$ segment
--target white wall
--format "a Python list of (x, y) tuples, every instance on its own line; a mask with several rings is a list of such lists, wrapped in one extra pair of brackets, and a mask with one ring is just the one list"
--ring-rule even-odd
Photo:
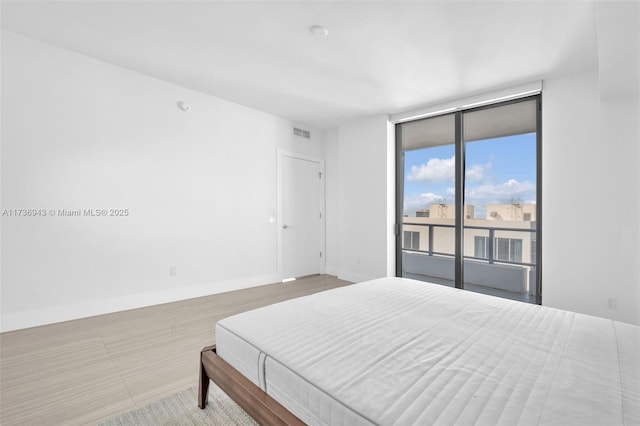
[[(337, 224), (328, 223), (327, 234), (328, 246), (337, 251), (337, 258), (328, 259), (327, 270), (336, 270), (338, 277), (356, 282), (394, 274), (393, 250), (389, 250), (394, 244), (393, 227), (394, 220), (393, 209), (394, 184), (393, 177), (393, 139), (389, 139), (390, 133), (390, 126), (387, 115), (377, 115), (359, 120), (340, 126), (335, 130), (327, 132), (326, 148), (327, 176), (327, 217), (337, 214)], [(337, 168), (337, 181), (331, 180), (329, 173)], [(332, 249), (328, 249), (329, 257)]]
[(326, 195), (325, 206), (325, 212), (326, 220), (325, 224), (326, 244), (325, 270), (327, 274), (339, 276), (339, 219), (338, 215), (339, 207), (339, 173), (340, 169), (339, 165), (338, 150), (339, 143), (338, 136), (338, 129), (334, 128), (326, 131), (324, 140), (325, 158), (325, 191)]
[[(278, 148), (323, 158), (323, 133), (312, 129), (313, 141), (293, 137), (289, 121), (83, 56), (3, 30), (2, 35), (2, 209), (129, 209), (128, 217), (2, 217), (2, 238), (1, 329), (7, 330), (203, 295), (277, 281), (276, 226), (268, 223), (268, 216), (276, 216), (276, 153)], [(189, 101), (193, 110), (187, 114), (176, 107), (176, 101)], [(177, 276), (169, 277), (170, 266), (177, 266)]]
[[(640, 183), (639, 122), (640, 112), (637, 94), (602, 101), (597, 72), (588, 72), (581, 75), (562, 76), (545, 79), (543, 94), (543, 304), (564, 309), (640, 324)], [(609, 296), (617, 299), (617, 310), (606, 309)], [(611, 205), (611, 210), (601, 209), (602, 205)]]

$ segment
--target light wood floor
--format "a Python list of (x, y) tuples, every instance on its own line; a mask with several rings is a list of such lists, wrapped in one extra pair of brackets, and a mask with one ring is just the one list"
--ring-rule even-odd
[(287, 283), (280, 283), (139, 309), (0, 334), (0, 424), (4, 426), (23, 424), (28, 425), (89, 424), (97, 422), (198, 384), (199, 350), (215, 342), (214, 327), (216, 321), (233, 314), (281, 301), (349, 284), (332, 276), (319, 275)]

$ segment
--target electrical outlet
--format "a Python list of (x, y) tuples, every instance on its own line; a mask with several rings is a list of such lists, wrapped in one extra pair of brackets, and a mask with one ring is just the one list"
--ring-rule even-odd
[(174, 277), (177, 276), (177, 267), (175, 266), (171, 266), (170, 269), (170, 276)]
[(611, 309), (613, 310), (617, 309), (617, 298), (613, 297), (608, 297), (607, 300), (607, 309)]

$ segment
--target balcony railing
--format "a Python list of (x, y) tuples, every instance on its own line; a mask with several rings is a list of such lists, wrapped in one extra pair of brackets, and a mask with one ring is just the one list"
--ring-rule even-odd
[[(508, 260), (497, 256), (494, 244), (497, 238), (508, 237), (513, 239), (515, 233), (529, 232), (530, 238), (522, 238), (534, 242), (536, 229), (482, 226), (469, 226), (463, 226), (464, 230), (474, 231), (474, 236), (486, 237), (486, 257), (481, 257), (468, 255), (464, 255), (465, 279), (465, 288), (473, 288), (477, 291), (527, 301), (536, 294), (535, 282), (536, 268), (534, 257), (530, 262)], [(428, 245), (426, 250), (403, 248), (403, 274), (414, 278), (435, 282), (454, 283), (454, 253), (448, 252), (436, 251), (440, 237), (436, 235), (435, 228), (442, 228), (454, 229), (456, 225), (403, 222), (403, 230), (410, 230), (410, 227), (423, 227), (428, 228)], [(535, 249), (531, 246), (531, 255), (535, 256)], [(525, 256), (524, 250), (520, 255)]]
[[(519, 261), (514, 261), (506, 259), (496, 259), (495, 254), (495, 231), (522, 232), (535, 233), (537, 229), (525, 228), (491, 227), (487, 226), (463, 226), (464, 230), (470, 229), (488, 231), (487, 250), (488, 257), (480, 257), (465, 255), (464, 258), (469, 259), (488, 262), (490, 264), (497, 262), (507, 264), (535, 267), (535, 263)], [(455, 229), (455, 225), (441, 224), (429, 224), (421, 223), (403, 222), (402, 226), (416, 226), (428, 228), (428, 250), (423, 250), (407, 248), (403, 246), (402, 250), (409, 252), (423, 253), (431, 256), (435, 255), (442, 256), (454, 257), (455, 255), (451, 253), (440, 252), (434, 251), (434, 228), (446, 228)]]

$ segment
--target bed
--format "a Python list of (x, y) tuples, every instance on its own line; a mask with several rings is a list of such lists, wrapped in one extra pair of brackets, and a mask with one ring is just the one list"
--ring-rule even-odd
[(203, 349), (201, 355), (199, 406), (204, 408), (210, 378), (261, 424), (389, 425), (640, 425), (640, 327), (628, 324), (556, 309), (514, 301), (403, 278), (382, 278), (279, 303), (223, 319), (216, 326), (216, 346)]

